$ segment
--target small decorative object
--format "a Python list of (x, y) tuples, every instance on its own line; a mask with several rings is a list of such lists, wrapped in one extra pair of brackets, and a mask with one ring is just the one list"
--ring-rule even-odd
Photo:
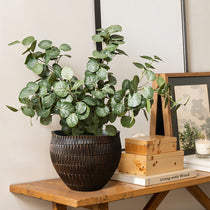
[(189, 122), (184, 125), (184, 130), (181, 132), (179, 132), (179, 135), (180, 149), (185, 151), (185, 154), (194, 154), (195, 152), (195, 140), (198, 139), (203, 139), (206, 137), (200, 133), (195, 127), (190, 126)]
[(196, 156), (199, 158), (210, 158), (210, 140), (201, 139), (197, 139), (195, 142), (196, 152)]
[[(118, 25), (113, 25), (105, 29), (100, 29), (97, 34), (92, 37), (95, 42), (102, 43), (104, 48), (100, 51), (94, 51), (87, 64), (87, 69), (83, 80), (76, 77), (73, 70), (67, 66), (62, 67), (59, 62), (63, 57), (72, 58), (68, 53), (72, 48), (67, 44), (62, 44), (58, 47), (54, 46), (50, 40), (44, 40), (38, 43), (39, 48), (37, 51), (37, 40), (32, 36), (26, 38), (21, 42), (25, 48), (23, 54), (27, 55), (25, 62), (28, 69), (34, 72), (37, 76), (37, 80), (28, 83), (21, 91), (19, 95), (19, 100), (22, 104), (20, 110), (27, 116), (31, 118), (36, 115), (42, 125), (47, 125), (51, 123), (53, 115), (58, 115), (60, 118), (61, 131), (53, 131), (50, 149), (51, 157), (54, 167), (61, 178), (71, 189), (86, 191), (97, 190), (103, 187), (110, 179), (118, 165), (121, 154), (121, 147), (119, 133), (113, 124), (117, 117), (121, 118), (121, 125), (127, 128), (131, 128), (135, 123), (135, 118), (141, 110), (146, 118), (151, 108), (154, 92), (165, 98), (165, 106), (170, 100), (173, 108), (177, 108), (181, 105), (173, 100), (169, 91), (170, 86), (161, 76), (156, 77), (153, 71), (154, 67), (153, 64), (162, 60), (157, 56), (140, 56), (146, 60), (144, 64), (136, 62), (132, 63), (141, 71), (139, 76), (135, 75), (131, 80), (125, 79), (122, 84), (120, 90), (116, 90), (116, 85), (117, 81), (110, 69), (109, 64), (116, 55), (128, 55), (118, 47), (124, 43), (124, 37), (118, 33), (123, 29)], [(158, 88), (153, 88), (149, 85), (151, 81), (157, 81)], [(11, 110), (15, 112), (19, 109), (7, 106)], [(14, 41), (8, 45), (20, 43), (20, 41)]]

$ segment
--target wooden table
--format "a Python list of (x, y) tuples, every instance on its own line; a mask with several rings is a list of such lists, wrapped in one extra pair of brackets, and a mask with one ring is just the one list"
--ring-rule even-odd
[(97, 210), (108, 210), (108, 203), (113, 201), (140, 196), (148, 194), (154, 194), (150, 200), (147, 204), (144, 209), (152, 210), (156, 209), (163, 200), (170, 190), (181, 188), (186, 188), (206, 209), (210, 210), (210, 199), (206, 195), (197, 185), (200, 184), (210, 182), (210, 173), (198, 171), (198, 175), (196, 178), (192, 178), (163, 184), (146, 187), (130, 184), (125, 183), (121, 182), (111, 181), (102, 189), (98, 191), (90, 192), (82, 192), (70, 190), (60, 179), (54, 179), (21, 184), (10, 185), (10, 192), (16, 193), (49, 201), (53, 202), (53, 210), (66, 210), (67, 206), (76, 207), (84, 207), (88, 209)]

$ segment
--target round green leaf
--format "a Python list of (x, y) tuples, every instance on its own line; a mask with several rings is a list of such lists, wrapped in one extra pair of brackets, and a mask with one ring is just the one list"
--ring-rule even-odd
[(37, 114), (38, 116), (46, 118), (50, 113), (50, 109), (41, 109), (37, 111)]
[(104, 117), (108, 115), (109, 113), (109, 109), (106, 105), (105, 107), (97, 107), (95, 111), (96, 114), (100, 117)]
[(111, 136), (115, 136), (117, 133), (117, 128), (116, 130), (115, 126), (111, 125), (106, 125), (105, 132), (107, 135)]
[(117, 103), (114, 98), (113, 96), (111, 99), (111, 106), (114, 107)]
[(115, 51), (118, 47), (118, 45), (114, 44), (109, 44), (106, 46), (106, 50), (110, 51), (111, 52)]
[(145, 87), (143, 90), (142, 94), (144, 98), (148, 99), (152, 99), (154, 94), (154, 92), (153, 88), (149, 86), (150, 87)]
[(32, 36), (28, 36), (30, 37), (25, 37), (27, 38), (23, 39), (22, 43), (24, 46), (28, 46), (34, 41), (34, 37)]
[(42, 97), (46, 95), (47, 95), (47, 87), (43, 85), (41, 85), (39, 91), (39, 96)]
[(108, 76), (108, 71), (104, 68), (100, 68), (96, 73), (96, 75), (99, 81), (100, 80), (106, 80)]
[(141, 97), (140, 93), (136, 92), (138, 93), (135, 93), (132, 95), (129, 94), (128, 101), (128, 106), (131, 107), (138, 107), (136, 106), (140, 105), (141, 101)]
[(64, 81), (59, 81), (55, 83), (54, 86), (54, 91), (58, 96), (62, 97), (66, 97), (68, 94), (69, 87), (67, 83)]
[(61, 72), (61, 74), (62, 78), (67, 80), (71, 80), (71, 78), (72, 78), (74, 74), (73, 70), (69, 67), (64, 67)]
[(29, 60), (26, 65), (27, 65), (27, 68), (31, 70), (33, 70), (33, 69), (36, 65), (38, 62), (38, 60), (34, 58), (33, 58), (29, 59)]
[(111, 75), (108, 75), (108, 80), (110, 85), (116, 85), (117, 83), (117, 81), (115, 77)]
[(49, 125), (52, 121), (52, 116), (50, 115), (47, 117), (41, 117), (40, 119), (40, 123), (43, 125)]
[(122, 84), (122, 89), (125, 91), (129, 89), (130, 87), (130, 81), (127, 79), (125, 79)]
[(36, 64), (33, 68), (34, 69), (32, 69), (34, 73), (39, 74), (41, 74), (43, 70), (43, 64), (37, 63)]
[(94, 91), (90, 91), (92, 92), (90, 93), (98, 99), (102, 99), (107, 95), (103, 92), (98, 90)]
[(61, 73), (62, 69), (61, 66), (55, 63), (54, 63), (52, 67), (53, 67), (55, 74), (55, 75), (57, 78), (61, 78)]
[(75, 110), (73, 105), (71, 103), (67, 102), (61, 102), (59, 106), (60, 112), (61, 117), (65, 118), (69, 116), (70, 114), (74, 112), (74, 110)]
[(111, 35), (112, 33), (121, 32), (122, 31), (122, 27), (119, 25), (113, 25), (109, 26), (107, 29), (106, 27), (106, 31), (108, 31)]
[(62, 99), (60, 99), (61, 102), (65, 102), (72, 103), (73, 99), (71, 95), (68, 95), (66, 98)]
[(84, 81), (82, 80), (77, 80), (74, 84), (72, 88), (70, 89), (72, 90), (76, 90), (77, 89), (84, 84)]
[(92, 36), (92, 40), (96, 42), (102, 42), (103, 40), (103, 36), (102, 38), (100, 34), (96, 34)]
[(112, 112), (112, 113), (109, 114), (109, 121), (112, 123), (116, 120), (117, 116), (117, 114), (116, 114)]
[(127, 116), (123, 116), (121, 119), (121, 123), (123, 127), (130, 128), (135, 124), (135, 119), (130, 118), (132, 117)]
[(92, 55), (96, 58), (99, 59), (103, 59), (108, 57), (108, 56), (105, 52), (101, 51), (102, 52), (97, 51), (93, 51)]
[(97, 61), (92, 59), (88, 61), (87, 65), (87, 69), (91, 72), (95, 72), (99, 70), (99, 65)]
[(87, 86), (94, 87), (96, 84), (98, 80), (97, 79), (96, 75), (92, 74), (94, 75), (90, 75), (85, 77), (85, 81), (84, 81)]
[(28, 83), (27, 83), (26, 87), (31, 93), (35, 93), (39, 88), (39, 84), (38, 86), (35, 82), (30, 82)]
[(35, 113), (33, 109), (29, 107), (25, 106), (22, 106), (21, 109), (24, 115), (25, 114), (26, 116), (33, 117), (34, 117)]
[(156, 76), (154, 72), (150, 70), (146, 70), (145, 74), (146, 74), (148, 80), (150, 81), (154, 81), (156, 78)]
[(112, 95), (116, 92), (113, 90), (114, 89), (108, 86), (104, 86), (106, 87), (102, 88), (102, 91), (108, 94), (112, 94)]
[(71, 49), (71, 47), (67, 44), (61, 44), (60, 47), (61, 50), (64, 51), (70, 51)]
[(122, 103), (117, 103), (114, 107), (114, 108), (113, 112), (118, 115), (122, 114), (125, 110), (125, 105)]
[(96, 104), (96, 99), (95, 99), (91, 97), (88, 96), (83, 99), (83, 100), (87, 105), (91, 106), (95, 106)]
[(47, 58), (49, 62), (49, 59), (57, 58), (58, 55), (59, 57), (60, 51), (57, 47), (51, 47), (51, 49), (46, 50), (46, 54), (45, 61)]
[(86, 112), (84, 114), (80, 115), (79, 114), (77, 115), (79, 120), (84, 120), (88, 118), (89, 117), (90, 109), (87, 105)]
[(114, 100), (117, 102), (119, 102), (123, 99), (124, 93), (124, 91), (120, 90), (116, 92), (115, 92), (114, 96)]
[(75, 113), (71, 113), (73, 114), (70, 114), (68, 118), (66, 120), (68, 126), (72, 128), (73, 127), (75, 127), (78, 123), (78, 118), (76, 114)]
[(76, 110), (78, 114), (82, 114), (86, 111), (87, 107), (87, 105), (83, 102), (77, 102), (76, 105)]
[(49, 94), (49, 95), (42, 97), (42, 103), (43, 107), (48, 108), (50, 108), (55, 102), (55, 95), (53, 94)]
[(41, 41), (38, 45), (41, 49), (49, 49), (51, 47), (52, 43), (50, 40), (45, 40)]

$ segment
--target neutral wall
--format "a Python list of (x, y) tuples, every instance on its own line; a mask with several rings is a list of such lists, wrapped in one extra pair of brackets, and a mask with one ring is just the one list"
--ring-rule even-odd
[[(25, 67), (23, 63), (24, 57), (20, 55), (23, 49), (19, 46), (8, 47), (7, 44), (12, 41), (17, 39), (21, 39), (29, 35), (33, 35), (39, 39), (50, 39), (56, 44), (63, 42), (69, 43), (72, 47), (72, 57), (71, 61), (64, 60), (63, 64), (69, 64), (75, 71), (78, 77), (83, 75), (86, 67), (87, 57), (91, 55), (94, 45), (90, 38), (94, 31), (94, 27), (93, 0), (47, 0), (43, 1), (39, 0), (35, 1), (29, 0), (0, 0), (0, 42), (1, 76), (0, 83), (1, 99), (0, 126), (1, 128), (0, 137), (2, 144), (0, 156), (1, 173), (0, 174), (0, 210), (44, 210), (51, 209), (51, 203), (36, 199), (26, 197), (9, 193), (9, 184), (52, 178), (57, 176), (51, 164), (49, 156), (49, 149), (50, 131), (59, 128), (56, 117), (53, 125), (47, 126), (42, 126), (34, 120), (31, 128), (30, 121), (20, 113), (13, 113), (5, 108), (5, 104), (12, 105), (18, 107), (19, 103), (17, 97), (23, 86), (29, 81), (33, 81), (36, 77), (29, 71)], [(195, 202), (192, 197), (183, 190), (176, 190), (171, 192), (159, 209), (202, 209), (200, 205)], [(150, 195), (137, 198), (110, 203), (111, 210), (134, 210), (141, 209), (150, 197)], [(183, 63), (181, 56), (176, 57), (176, 62), (173, 54), (167, 45), (162, 44), (155, 53), (161, 56), (163, 52), (168, 52), (169, 59), (164, 59), (165, 61), (159, 69), (162, 71), (173, 68), (182, 71)], [(121, 133), (122, 140), (126, 135), (131, 135), (138, 132), (147, 134), (149, 131), (149, 123), (144, 120), (140, 116), (135, 127), (129, 130), (119, 128), (122, 132)], [(132, 71), (127, 69), (123, 69), (125, 59), (118, 58), (112, 65), (113, 69), (121, 81), (126, 77), (132, 77), (135, 70), (132, 66)], [(146, 54), (153, 52), (153, 42), (141, 48), (141, 53)], [(180, 20), (179, 15), (175, 13), (173, 25), (178, 28), (180, 27)], [(152, 15), (161, 15), (150, 13), (144, 23), (147, 27), (147, 21), (151, 22), (155, 17)], [(160, 1), (158, 7), (167, 9), (171, 8), (171, 6)], [(180, 50), (181, 36), (179, 29), (177, 40), (174, 41), (178, 43)], [(208, 185), (202, 185), (203, 189), (209, 192)], [(144, 3), (149, 6), (142, 0), (142, 10), (144, 7)], [(159, 30), (165, 30), (162, 24)], [(165, 24), (171, 25), (167, 19)], [(118, 22), (113, 20), (113, 25)], [(175, 10), (178, 11), (178, 3)], [(129, 11), (127, 16), (132, 15)], [(145, 36), (145, 42), (148, 42)]]

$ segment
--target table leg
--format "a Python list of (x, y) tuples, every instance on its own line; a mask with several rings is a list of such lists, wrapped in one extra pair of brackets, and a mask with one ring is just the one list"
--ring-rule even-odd
[(167, 195), (169, 191), (163, 191), (165, 192), (156, 193), (154, 194), (146, 205), (143, 210), (155, 210), (160, 204), (166, 196)]
[(210, 210), (210, 200), (206, 194), (196, 185), (193, 186), (190, 186), (185, 188), (189, 191), (187, 192), (190, 192), (198, 202), (200, 202), (201, 205), (208, 210)]
[(59, 204), (54, 202), (52, 203), (53, 205), (53, 210), (67, 210), (67, 206), (65, 205)]
[(84, 207), (91, 210), (109, 210), (108, 205), (108, 203), (103, 203), (105, 204), (99, 204), (87, 206)]

